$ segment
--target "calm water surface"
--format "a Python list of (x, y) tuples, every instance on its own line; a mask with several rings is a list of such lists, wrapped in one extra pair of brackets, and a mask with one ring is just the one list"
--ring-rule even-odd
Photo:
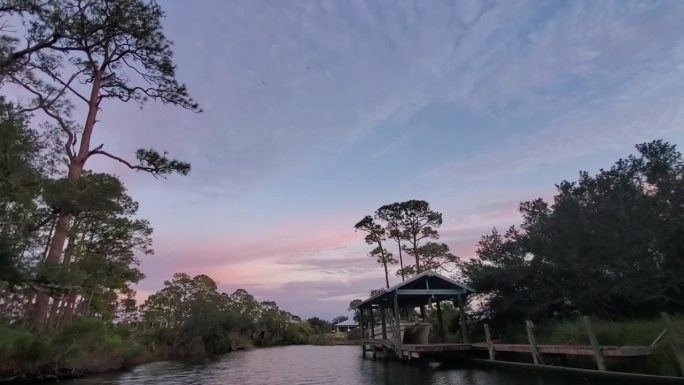
[(389, 361), (362, 359), (359, 346), (289, 346), (230, 353), (214, 361), (201, 364), (186, 364), (175, 362), (159, 362), (139, 366), (128, 372), (91, 377), (66, 383), (71, 385), (112, 384), (130, 385), (149, 384), (242, 384), (250, 385), (263, 384), (275, 385), (296, 384), (378, 384), (407, 385), (411, 384), (430, 385), (448, 384), (459, 385), (542, 385), (599, 384), (599, 382), (583, 382), (577, 379), (538, 376), (519, 371), (448, 368), (436, 365), (411, 366)]

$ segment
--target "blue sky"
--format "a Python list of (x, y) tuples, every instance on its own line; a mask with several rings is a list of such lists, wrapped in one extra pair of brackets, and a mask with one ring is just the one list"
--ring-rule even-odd
[(155, 290), (176, 271), (207, 274), (218, 280), (224, 291), (242, 287), (263, 299), (275, 299), (283, 308), (306, 317), (316, 315), (329, 319), (345, 312), (348, 302), (383, 284), (382, 269), (368, 256), (363, 237), (352, 230), (355, 222), (385, 203), (414, 198), (427, 200), (446, 217), (441, 236), (462, 258), (473, 257), (477, 240), (494, 226), (505, 227), (517, 223), (517, 202), (552, 195), (557, 181), (575, 178), (579, 170), (596, 171), (633, 152), (633, 145), (659, 137), (684, 146), (684, 1), (298, 1), (205, 1), (200, 2), (164, 1), (166, 35), (173, 41), (179, 77), (205, 110), (196, 114), (161, 105), (148, 105), (142, 110), (130, 105), (105, 105), (94, 139), (125, 155), (142, 146), (155, 146), (193, 164), (192, 175), (159, 181), (105, 162), (93, 163), (95, 168), (116, 172), (127, 182), (131, 195), (141, 203), (140, 215), (151, 220), (155, 230), (155, 256), (144, 257), (142, 267), (148, 277), (138, 286), (142, 297)]

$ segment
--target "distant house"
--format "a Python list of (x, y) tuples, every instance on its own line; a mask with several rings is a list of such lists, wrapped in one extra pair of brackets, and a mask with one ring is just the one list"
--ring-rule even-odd
[(347, 320), (339, 323), (334, 326), (334, 331), (337, 332), (343, 332), (345, 333), (358, 328), (359, 326), (357, 322), (352, 317)]

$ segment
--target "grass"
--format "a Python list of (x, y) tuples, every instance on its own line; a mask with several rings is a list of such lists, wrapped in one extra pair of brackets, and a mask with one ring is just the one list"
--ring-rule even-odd
[(84, 373), (100, 372), (117, 369), (142, 361), (147, 352), (144, 347), (136, 343), (124, 333), (114, 327), (96, 319), (77, 321), (63, 330), (36, 333), (20, 326), (0, 325), (0, 377), (9, 377), (22, 373), (36, 373), (65, 368), (74, 369)]
[[(628, 345), (650, 345), (665, 328), (664, 324), (661, 319), (612, 321), (596, 319), (592, 321), (600, 344), (621, 346)], [(589, 343), (586, 330), (581, 318), (564, 320), (543, 322), (536, 326), (535, 336), (540, 344), (572, 344), (585, 345)], [(684, 342), (684, 316), (672, 317), (676, 337), (680, 342)], [(527, 338), (523, 331), (525, 343)], [(516, 336), (518, 340), (522, 336)]]
[[(628, 346), (633, 345), (650, 346), (666, 327), (661, 318), (642, 320), (625, 320), (617, 321), (594, 319), (592, 321), (600, 345)], [(535, 324), (535, 337), (538, 344), (559, 345), (589, 345), (589, 341), (584, 323), (580, 317), (572, 319), (540, 321)], [(667, 336), (662, 336), (652, 356), (647, 359), (632, 363), (630, 367), (616, 369), (620, 370), (675, 376), (679, 375), (678, 365), (672, 352)], [(503, 335), (504, 342), (528, 344), (528, 340), (524, 325), (514, 328), (509, 328)], [(684, 346), (684, 315), (671, 316), (673, 325), (675, 339), (680, 347)], [(615, 365), (620, 365), (616, 361)]]

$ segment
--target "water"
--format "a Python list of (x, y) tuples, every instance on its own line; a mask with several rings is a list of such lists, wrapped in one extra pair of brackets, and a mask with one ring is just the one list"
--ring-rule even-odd
[(576, 378), (563, 378), (533, 375), (523, 371), (447, 368), (437, 365), (410, 366), (393, 361), (362, 359), (360, 346), (290, 346), (234, 352), (213, 361), (200, 364), (187, 364), (176, 362), (159, 362), (139, 366), (127, 372), (88, 377), (84, 379), (66, 382), (70, 385), (116, 384), (125, 385), (160, 384), (181, 384), (185, 385), (200, 384), (243, 384), (247, 385), (324, 384), (342, 385), (346, 384), (441, 385), (565, 385), (581, 383), (586, 384), (605, 384), (605, 381), (585, 382)]

